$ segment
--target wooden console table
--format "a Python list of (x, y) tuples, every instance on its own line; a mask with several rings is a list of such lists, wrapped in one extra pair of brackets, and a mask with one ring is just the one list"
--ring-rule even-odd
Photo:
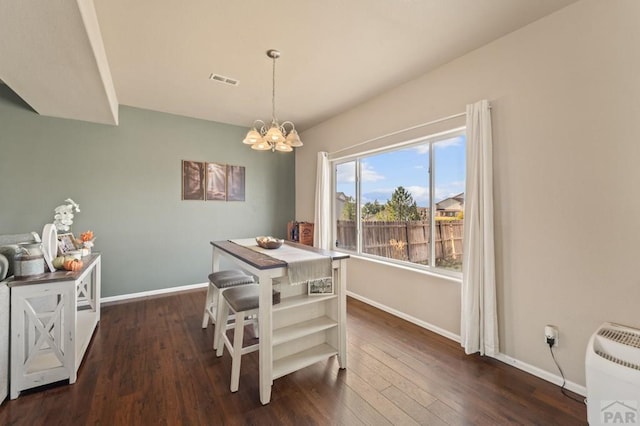
[[(287, 277), (288, 266), (286, 262), (229, 241), (211, 242), (213, 249), (213, 271), (219, 271), (221, 257), (228, 258), (250, 273), (257, 277), (260, 288), (259, 311), (259, 373), (260, 399), (263, 405), (269, 403), (273, 380), (322, 360), (337, 355), (340, 369), (346, 368), (347, 362), (346, 339), (346, 262), (349, 256), (343, 253), (317, 249), (290, 242), (284, 243), (302, 250), (311, 251), (330, 257), (332, 262), (334, 293), (325, 295), (307, 295), (307, 285), (289, 285)], [(279, 287), (282, 302), (273, 306), (272, 293), (274, 286)], [(287, 283), (278, 284), (280, 280)]]
[(78, 369), (100, 318), (101, 257), (98, 253), (82, 258), (85, 266), (79, 271), (59, 271), (43, 274), (25, 279), (8, 279), (11, 295), (11, 362), (10, 399), (19, 397), (20, 391), (63, 380), (68, 379), (70, 384), (75, 383)]

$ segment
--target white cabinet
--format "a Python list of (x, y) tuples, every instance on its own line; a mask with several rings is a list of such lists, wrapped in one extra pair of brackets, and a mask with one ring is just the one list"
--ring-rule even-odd
[(70, 384), (75, 383), (78, 369), (100, 318), (101, 255), (94, 254), (83, 258), (84, 266), (82, 270), (74, 272), (62, 271), (40, 275), (25, 280), (8, 280), (11, 291), (11, 365), (10, 398), (15, 400), (19, 395), (20, 391), (55, 382), (68, 379)]

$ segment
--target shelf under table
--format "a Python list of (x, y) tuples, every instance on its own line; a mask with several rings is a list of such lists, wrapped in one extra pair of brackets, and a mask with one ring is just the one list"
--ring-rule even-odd
[(274, 361), (272, 372), (272, 378), (276, 379), (283, 376), (328, 358), (338, 353), (336, 349), (325, 343), (324, 343)]

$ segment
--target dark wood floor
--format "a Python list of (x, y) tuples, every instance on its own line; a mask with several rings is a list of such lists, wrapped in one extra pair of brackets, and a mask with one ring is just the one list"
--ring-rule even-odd
[(101, 321), (74, 385), (63, 384), (32, 392), (23, 392), (18, 399), (0, 405), (0, 425), (228, 425), (241, 424), (270, 425), (381, 424), (470, 425), (521, 424), (560, 425), (586, 424), (586, 407), (561, 395), (558, 387), (492, 359), (465, 355), (458, 344), (352, 299), (348, 303), (348, 368), (340, 371), (334, 358), (275, 380), (271, 403), (263, 407), (259, 402), (257, 352), (244, 356), (239, 391), (233, 395), (229, 390), (230, 360), (228, 353), (217, 359), (211, 347), (213, 334), (211, 325), (206, 331), (200, 328), (205, 291), (191, 291), (174, 295), (112, 305), (103, 307)]

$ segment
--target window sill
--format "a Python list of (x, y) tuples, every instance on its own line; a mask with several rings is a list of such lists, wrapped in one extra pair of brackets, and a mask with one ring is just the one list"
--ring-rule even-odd
[(450, 275), (446, 273), (440, 273), (415, 267), (407, 266), (409, 265), (400, 264), (366, 256), (347, 251), (341, 251), (349, 254), (351, 258), (353, 258), (386, 266), (405, 270), (428, 276), (434, 277), (461, 284), (462, 282), (462, 274), (454, 275)]

